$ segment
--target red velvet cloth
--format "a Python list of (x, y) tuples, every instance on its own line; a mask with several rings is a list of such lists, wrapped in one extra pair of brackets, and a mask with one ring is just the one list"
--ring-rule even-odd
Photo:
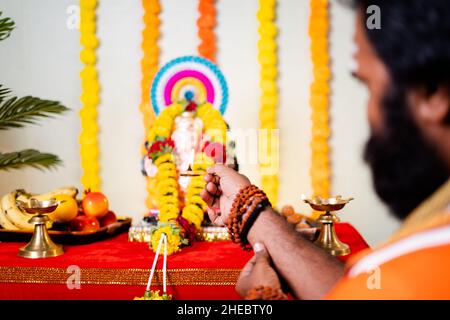
[[(17, 256), (18, 249), (25, 243), (0, 243), (0, 299), (131, 299), (137, 296), (142, 296), (146, 285), (108, 284), (88, 284), (82, 283), (81, 288), (69, 290), (65, 283), (51, 283), (52, 273), (57, 269), (65, 269), (72, 264), (81, 267), (81, 276), (83, 281), (83, 269), (98, 268), (118, 274), (119, 279), (121, 271), (133, 269), (150, 269), (154, 255), (146, 243), (131, 243), (127, 241), (127, 235), (123, 234), (113, 238), (92, 244), (75, 246), (65, 246), (65, 254), (58, 257), (43, 259), (25, 259)], [(195, 270), (201, 274), (202, 270), (209, 271), (210, 278), (217, 274), (217, 279), (221, 280), (221, 269), (233, 269), (236, 274), (252, 256), (253, 252), (245, 252), (238, 246), (229, 241), (212, 243), (204, 242), (195, 242), (192, 246), (184, 248), (181, 252), (168, 256), (168, 272), (171, 273), (175, 269)], [(168, 285), (168, 291), (177, 299), (238, 299), (233, 282), (227, 283), (220, 281), (215, 284), (207, 285), (191, 284), (187, 278), (187, 284), (179, 285)], [(342, 259), (345, 260), (368, 246), (358, 232), (350, 225), (346, 223), (336, 224), (336, 231), (341, 240), (351, 246), (352, 254)], [(50, 276), (47, 280), (29, 278), (11, 279), (11, 275), (17, 274), (21, 276), (21, 270), (27, 267), (37, 268), (48, 272)], [(162, 268), (162, 257), (158, 262), (158, 268)], [(31, 283), (36, 280), (41, 283)]]

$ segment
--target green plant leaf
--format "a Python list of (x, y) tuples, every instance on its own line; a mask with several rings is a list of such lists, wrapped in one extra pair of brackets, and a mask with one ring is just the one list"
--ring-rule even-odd
[(36, 150), (32, 149), (27, 149), (18, 152), (4, 153), (0, 153), (0, 170), (19, 169), (26, 167), (31, 167), (42, 170), (45, 169), (51, 169), (62, 163), (60, 159), (55, 155), (48, 153), (42, 153)]
[(0, 104), (3, 103), (3, 102), (6, 98), (11, 92), (11, 90), (7, 88), (3, 88), (1, 84), (0, 86)]
[[(15, 27), (15, 23), (14, 22), (11, 18), (7, 17), (5, 18), (1, 18), (0, 21), (0, 41), (5, 39), (9, 37), (12, 31)], [(0, 15), (1, 17), (2, 13), (0, 10)]]
[(47, 118), (54, 114), (60, 114), (68, 110), (68, 108), (62, 105), (58, 101), (44, 100), (36, 97), (26, 96), (21, 98), (13, 97), (6, 99), (11, 90), (7, 89), (3, 89), (0, 85), (0, 130), (4, 130), (10, 128), (15, 128), (22, 127), (26, 124), (36, 123), (37, 119), (42, 118)]

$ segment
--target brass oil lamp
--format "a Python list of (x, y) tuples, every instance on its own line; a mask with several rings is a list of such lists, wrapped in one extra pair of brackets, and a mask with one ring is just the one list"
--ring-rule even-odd
[(312, 200), (302, 196), (302, 200), (306, 203), (310, 205), (312, 209), (325, 213), (320, 215), (317, 221), (320, 227), (320, 232), (319, 237), (315, 240), (315, 244), (334, 256), (343, 256), (348, 255), (351, 251), (348, 245), (340, 241), (335, 231), (334, 224), (338, 219), (336, 215), (332, 212), (338, 211), (345, 207), (346, 204), (350, 202), (353, 198), (344, 199), (340, 196), (337, 196), (328, 198), (314, 197)]
[(46, 214), (50, 213), (56, 210), (56, 209), (60, 203), (53, 198), (49, 200), (40, 201), (36, 199), (32, 198), (28, 202), (16, 201), (19, 208), (28, 213), (35, 215), (28, 221), (35, 226), (32, 238), (27, 245), (19, 249), (18, 255), (21, 257), (34, 259), (39, 258), (55, 257), (64, 254), (63, 246), (54, 243), (51, 239), (48, 233), (46, 224), (50, 219)]

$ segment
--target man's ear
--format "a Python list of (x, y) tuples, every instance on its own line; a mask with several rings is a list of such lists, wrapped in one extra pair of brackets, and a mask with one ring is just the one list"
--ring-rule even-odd
[(414, 90), (410, 96), (413, 115), (419, 123), (428, 124), (441, 124), (448, 121), (450, 116), (450, 93), (447, 87), (441, 86), (431, 94), (427, 94), (426, 90)]

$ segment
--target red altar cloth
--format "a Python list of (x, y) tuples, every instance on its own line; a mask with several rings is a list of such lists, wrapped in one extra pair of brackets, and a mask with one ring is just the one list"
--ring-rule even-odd
[[(58, 257), (43, 259), (25, 259), (17, 256), (18, 249), (25, 243), (0, 243), (0, 299), (132, 299), (136, 296), (142, 296), (144, 292), (154, 254), (145, 243), (128, 242), (126, 233), (114, 238), (86, 245), (73, 246), (65, 245), (65, 254)], [(254, 253), (244, 251), (238, 246), (228, 241), (211, 243), (207, 242), (197, 242), (168, 258), (168, 292), (174, 295), (174, 299), (239, 299), (234, 288), (240, 270)], [(355, 229), (347, 223), (336, 224), (336, 231), (341, 240), (350, 245), (353, 254), (367, 248), (367, 244)], [(74, 273), (67, 273), (67, 267), (77, 265), (80, 269), (81, 282), (80, 289), (68, 289), (67, 280)], [(162, 273), (158, 270), (154, 279), (152, 289), (162, 289)], [(162, 268), (162, 257), (158, 262), (158, 269)]]

